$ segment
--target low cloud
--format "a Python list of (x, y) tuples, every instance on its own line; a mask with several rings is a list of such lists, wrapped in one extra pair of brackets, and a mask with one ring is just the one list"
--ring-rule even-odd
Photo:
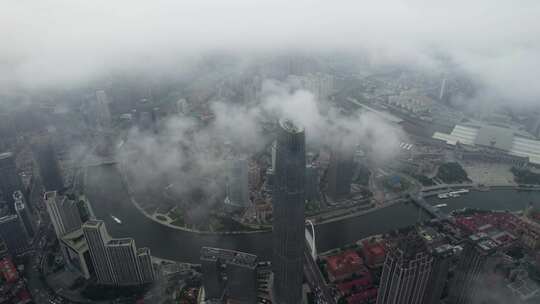
[(397, 154), (403, 134), (398, 128), (387, 123), (380, 118), (370, 113), (352, 113), (345, 115), (335, 108), (317, 100), (313, 94), (307, 91), (294, 89), (290, 84), (271, 80), (263, 83), (261, 102), (239, 105), (217, 101), (211, 104), (210, 109), (214, 117), (209, 123), (202, 123), (190, 117), (182, 116), (171, 117), (162, 122), (159, 132), (141, 131), (135, 126), (129, 133), (126, 142), (118, 153), (121, 158), (129, 159), (128, 163), (139, 186), (145, 189), (149, 186), (159, 184), (164, 187), (169, 183), (174, 183), (177, 194), (182, 195), (197, 189), (204, 189), (211, 196), (219, 192), (215, 187), (209, 187), (210, 182), (223, 179), (228, 158), (238, 155), (245, 156), (260, 152), (272, 141), (272, 133), (265, 132), (261, 126), (262, 121), (276, 121), (280, 118), (288, 118), (305, 127), (308, 146), (316, 149), (324, 146), (332, 147), (338, 144), (348, 144), (351, 149), (359, 145), (377, 161), (386, 161)]
[(474, 2), (461, 0), (435, 4), (427, 0), (341, 1), (337, 3), (322, 0), (308, 1), (265, 0), (256, 2), (244, 0), (214, 1), (210, 0), (184, 1), (161, 0), (149, 2), (120, 0), (114, 1), (80, 1), (44, 0), (39, 2), (15, 1), (3, 2), (0, 23), (0, 79), (3, 89), (20, 86), (33, 88), (47, 86), (65, 87), (86, 82), (114, 71), (136, 69), (166, 69), (180, 73), (188, 71), (201, 55), (211, 52), (228, 52), (245, 58), (255, 54), (272, 54), (298, 51), (313, 54), (338, 51), (359, 56), (373, 64), (402, 65), (433, 68), (439, 66), (442, 58), (449, 60), (471, 75), (492, 95), (509, 103), (533, 105), (538, 102), (540, 86), (534, 84), (540, 77), (540, 22), (537, 17), (540, 13), (540, 2), (533, 0), (522, 0), (517, 7), (514, 1), (479, 0)]

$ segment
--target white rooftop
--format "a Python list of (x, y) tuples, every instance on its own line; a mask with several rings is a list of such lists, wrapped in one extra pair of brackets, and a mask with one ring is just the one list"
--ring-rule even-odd
[(432, 136), (435, 139), (441, 140), (451, 145), (455, 145), (459, 142), (460, 144), (472, 146), (485, 146), (499, 149), (507, 152), (508, 154), (523, 157), (528, 157), (530, 162), (534, 164), (540, 164), (540, 141), (522, 137), (516, 134), (510, 129), (491, 126), (472, 126), (456, 125), (450, 134), (437, 132)]

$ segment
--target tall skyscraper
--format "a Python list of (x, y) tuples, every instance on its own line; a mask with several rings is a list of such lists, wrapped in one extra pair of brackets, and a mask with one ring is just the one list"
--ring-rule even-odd
[(95, 118), (98, 129), (101, 129), (110, 127), (111, 121), (111, 116), (109, 108), (109, 101), (106, 94), (104, 90), (97, 90), (96, 93)]
[(480, 289), (476, 286), (479, 282), (482, 271), (487, 260), (495, 253), (498, 246), (495, 242), (487, 238), (487, 235), (483, 233), (479, 233), (470, 236), (465, 245), (461, 256), (456, 268), (454, 276), (450, 285), (449, 292), (448, 303), (455, 304), (465, 304), (474, 303), (473, 300), (475, 295)]
[(331, 152), (330, 162), (328, 170), (328, 184), (327, 193), (332, 199), (337, 200), (345, 197), (349, 195), (351, 190), (351, 184), (354, 171), (353, 153), (352, 149), (348, 149), (341, 145)]
[(303, 258), (305, 243), (304, 237), (305, 173), (305, 136), (304, 129), (287, 120), (280, 120), (277, 138), (274, 187), (272, 196), (273, 212), (273, 264), (274, 280), (273, 284), (274, 300), (276, 304), (296, 304), (301, 302), (302, 296)]
[(83, 232), (87, 242), (93, 266), (99, 284), (112, 285), (115, 283), (115, 279), (111, 264), (107, 253), (106, 243), (111, 240), (103, 221), (89, 220), (83, 226)]
[(45, 205), (54, 227), (56, 234), (59, 239), (64, 235), (77, 229), (81, 228), (82, 224), (93, 217), (92, 209), (84, 196), (68, 195), (60, 195), (55, 191), (45, 192)]
[(248, 172), (248, 161), (244, 158), (238, 159), (230, 160), (228, 169), (226, 190), (227, 194), (226, 202), (232, 206), (241, 207), (248, 207), (250, 203), (249, 195)]
[(54, 147), (51, 142), (43, 142), (34, 146), (33, 152), (34, 156), (37, 161), (39, 169), (39, 173), (41, 177), (45, 191), (59, 191), (64, 188), (64, 184), (62, 172), (56, 154)]
[(128, 238), (123, 238), (121, 239), (111, 239), (106, 245), (107, 253), (110, 259), (113, 274), (118, 285), (135, 285), (140, 284), (141, 280), (140, 272), (134, 239)]
[(219, 248), (203, 247), (201, 250), (201, 260), (203, 275), (203, 283), (206, 300), (215, 301), (227, 300), (227, 303), (249, 304), (253, 304), (257, 303), (257, 256), (252, 254)]
[(22, 190), (23, 188), (22, 182), (17, 172), (14, 154), (10, 152), (6, 152), (4, 153), (0, 153), (0, 190), (2, 193), (1, 199), (8, 205), (11, 211), (13, 211), (14, 204), (13, 193), (18, 190)]
[(454, 247), (448, 244), (444, 244), (436, 247), (432, 250), (433, 262), (432, 269), (429, 281), (424, 295), (423, 304), (439, 303), (443, 293), (444, 288), (447, 283), (449, 271), (452, 264), (452, 259), (454, 255)]
[(97, 220), (89, 220), (83, 225), (82, 229), (87, 242), (94, 271), (96, 275), (98, 283), (104, 285), (139, 285), (153, 282), (156, 277), (149, 250), (145, 248), (137, 250), (134, 240), (130, 238), (113, 239), (108, 233), (104, 222)]
[(34, 219), (33, 221), (31, 213), (25, 203), (23, 195), (21, 191), (15, 191), (13, 194), (13, 198), (15, 202), (14, 207), (15, 211), (23, 225), (24, 228), (29, 239), (33, 238), (35, 230)]
[(3, 240), (8, 250), (11, 255), (17, 255), (25, 251), (29, 246), (29, 240), (21, 220), (17, 215), (13, 214), (0, 217), (0, 236)]
[(380, 282), (377, 300), (376, 304), (422, 304), (423, 299), (429, 280), (433, 261), (433, 257), (429, 254), (423, 241), (418, 235), (416, 231), (412, 230), (403, 234), (401, 234), (387, 242), (387, 254)]

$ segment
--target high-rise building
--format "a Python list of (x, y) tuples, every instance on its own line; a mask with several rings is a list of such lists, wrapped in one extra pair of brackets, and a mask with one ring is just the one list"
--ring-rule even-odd
[(352, 149), (347, 149), (341, 145), (333, 151), (332, 150), (328, 172), (328, 184), (327, 193), (332, 199), (337, 200), (350, 195), (352, 178), (354, 173), (354, 163), (353, 158), (354, 154)]
[(427, 250), (423, 240), (420, 238), (415, 230), (411, 230), (387, 241), (387, 253), (380, 282), (377, 300), (376, 304), (421, 304), (428, 284), (432, 268), (433, 258)]
[(9, 152), (0, 153), (0, 190), (2, 194), (0, 199), (4, 201), (9, 207), (11, 211), (13, 211), (14, 203), (13, 194), (15, 191), (23, 189), (22, 182), (19, 175), (18, 176), (15, 160), (13, 153)]
[(203, 247), (200, 260), (201, 262), (201, 268), (203, 276), (202, 278), (205, 295), (205, 299), (210, 300), (219, 300), (223, 299), (225, 290), (225, 283), (224, 279), (222, 275), (222, 264), (214, 254), (207, 254), (208, 249)]
[(137, 251), (137, 257), (140, 270), (141, 274), (141, 280), (143, 284), (154, 282), (156, 278), (156, 273), (154, 269), (150, 252), (149, 248), (139, 248)]
[(21, 220), (15, 213), (11, 215), (6, 215), (0, 218), (0, 236), (6, 244), (8, 250), (11, 255), (17, 255), (23, 252), (28, 249), (29, 245), (29, 240)]
[(93, 212), (91, 206), (84, 196), (68, 195), (60, 195), (55, 191), (45, 192), (45, 205), (54, 227), (56, 234), (59, 239), (65, 234), (80, 228), (84, 222), (93, 218)]
[(217, 248), (203, 247), (201, 250), (201, 260), (203, 275), (203, 283), (206, 299), (216, 301), (227, 300), (227, 303), (250, 304), (257, 303), (257, 257), (256, 255), (230, 250)]
[(21, 191), (15, 191), (13, 194), (13, 198), (15, 202), (14, 207), (16, 213), (20, 219), (22, 223), (28, 238), (29, 239), (33, 238), (35, 232), (35, 228), (34, 221), (32, 217), (31, 213), (25, 204), (24, 197)]
[(274, 186), (272, 195), (273, 215), (273, 259), (272, 263), (274, 275), (273, 288), (274, 302), (278, 304), (293, 304), (300, 303), (302, 298), (303, 258), (305, 244), (304, 237), (305, 172), (305, 136), (304, 129), (287, 120), (280, 120), (277, 137)]
[(447, 284), (449, 271), (452, 264), (452, 259), (455, 253), (454, 247), (448, 244), (444, 244), (434, 248), (432, 251), (433, 261), (432, 269), (429, 281), (423, 299), (423, 304), (439, 303), (441, 299), (444, 289)]
[(479, 233), (470, 236), (465, 245), (461, 256), (455, 270), (455, 275), (450, 285), (449, 292), (448, 303), (455, 304), (465, 304), (474, 303), (473, 300), (476, 293), (480, 291), (477, 285), (487, 260), (495, 253), (498, 246), (493, 240), (489, 239), (485, 233)]
[(230, 161), (228, 171), (226, 185), (227, 195), (226, 202), (232, 206), (241, 207), (248, 207), (250, 203), (249, 194), (248, 167), (248, 161), (244, 158), (239, 159), (235, 159)]
[(123, 238), (121, 239), (111, 239), (106, 245), (107, 253), (110, 260), (113, 274), (118, 285), (135, 285), (140, 284), (141, 280), (137, 254), (134, 240), (130, 238)]
[(90, 220), (83, 225), (83, 232), (88, 245), (89, 250), (94, 270), (96, 275), (97, 281), (99, 284), (110, 285), (114, 285), (116, 281), (112, 270), (112, 266), (109, 259), (106, 244), (111, 238), (106, 229), (104, 221)]
[(54, 147), (51, 142), (46, 142), (35, 145), (33, 151), (34, 156), (37, 161), (41, 178), (45, 191), (59, 191), (64, 188), (64, 184), (62, 172), (56, 154)]
[(95, 118), (98, 129), (102, 129), (110, 127), (111, 121), (111, 116), (109, 108), (109, 101), (106, 94), (104, 90), (97, 90), (96, 93)]
[(149, 250), (145, 248), (138, 251), (133, 239), (129, 238), (114, 239), (109, 235), (104, 222), (97, 220), (88, 220), (82, 227), (83, 231), (89, 250), (93, 268), (98, 283), (104, 285), (139, 285), (153, 282), (156, 277)]

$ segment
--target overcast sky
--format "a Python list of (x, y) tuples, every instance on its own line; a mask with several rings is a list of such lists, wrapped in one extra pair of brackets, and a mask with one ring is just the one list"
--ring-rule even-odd
[(208, 50), (247, 51), (326, 50), (367, 51), (375, 61), (428, 65), (432, 63), (432, 54), (444, 52), (464, 69), (487, 83), (496, 95), (518, 99), (530, 103), (538, 102), (540, 93), (540, 0), (505, 1), (499, 0), (463, 0), (443, 1), (421, 0), (386, 0), (370, 1), (348, 0), (325, 1), (319, 0), (195, 0), (191, 1), (171, 0), (138, 1), (134, 0), (97, 0), (89, 1), (67, 0), (0, 0), (0, 80), (4, 83), (20, 83), (32, 86), (67, 84), (76, 81), (84, 81), (108, 69), (151, 62), (164, 63), (171, 59), (186, 58)]

